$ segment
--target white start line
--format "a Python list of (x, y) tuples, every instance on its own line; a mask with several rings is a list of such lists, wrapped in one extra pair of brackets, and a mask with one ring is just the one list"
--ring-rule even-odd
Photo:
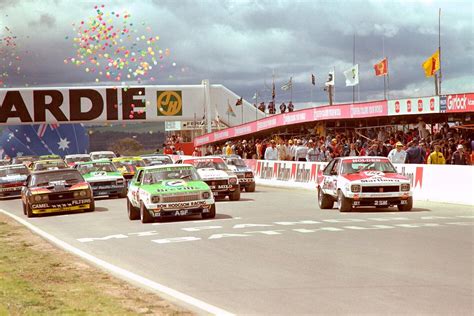
[(200, 300), (158, 283), (119, 267), (111, 264), (103, 260), (89, 254), (75, 247), (42, 230), (29, 222), (0, 208), (0, 213), (7, 215), (42, 237), (61, 248), (94, 264), (124, 279), (129, 280), (178, 300), (205, 312), (215, 315), (235, 315), (218, 307), (209, 304)]
[[(150, 241), (159, 244), (165, 244), (197, 241), (205, 239), (210, 240), (215, 240), (227, 238), (236, 238), (258, 236), (270, 236), (281, 235), (285, 233), (294, 233), (305, 234), (321, 232), (336, 232), (353, 231), (382, 230), (399, 228), (400, 229), (427, 228), (457, 226), (474, 226), (473, 216), (469, 215), (448, 217), (442, 216), (425, 216), (418, 219), (411, 219), (407, 217), (388, 217), (361, 219), (353, 218), (316, 220), (280, 221), (267, 224), (257, 223), (248, 223), (236, 224), (231, 227), (225, 227), (221, 225), (212, 225), (180, 228), (178, 232), (199, 233), (208, 233), (207, 237), (191, 236), (183, 236), (154, 239)], [(77, 240), (83, 243), (142, 237), (158, 236), (163, 233), (156, 230), (139, 232), (114, 234), (101, 237), (92, 237), (78, 238)], [(439, 223), (431, 222), (411, 223), (408, 221), (419, 220), (442, 220), (450, 220), (450, 221)], [(383, 222), (394, 221), (403, 223), (376, 224), (369, 223), (374, 221), (379, 223)], [(289, 228), (293, 226), (304, 226), (304, 228)], [(332, 226), (321, 226), (328, 223), (332, 224)], [(469, 221), (459, 221), (462, 219), (472, 219)], [(248, 230), (258, 228), (258, 230)], [(222, 232), (225, 228), (226, 232)]]

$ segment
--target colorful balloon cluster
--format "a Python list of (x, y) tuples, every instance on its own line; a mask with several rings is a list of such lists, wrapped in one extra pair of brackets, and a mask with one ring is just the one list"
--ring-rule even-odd
[(17, 40), (17, 36), (13, 34), (13, 33), (9, 27), (5, 26), (4, 29), (6, 34), (0, 37), (0, 86), (6, 86), (6, 83), (12, 69), (16, 74), (19, 74), (21, 69), (20, 65), (21, 59), (18, 51)]
[(141, 33), (135, 26), (130, 14), (126, 12), (105, 12), (104, 5), (98, 6), (94, 7), (96, 14), (82, 21), (78, 24), (73, 24), (73, 30), (77, 33), (73, 40), (76, 51), (76, 56), (65, 59), (64, 63), (83, 68), (85, 72), (93, 74), (97, 83), (102, 79), (119, 81), (137, 80), (139, 82), (144, 79), (155, 80), (150, 74), (152, 69), (157, 66), (160, 61), (171, 54), (168, 48), (163, 49), (158, 46), (159, 36), (152, 34), (151, 28), (144, 23), (140, 23), (146, 33)]

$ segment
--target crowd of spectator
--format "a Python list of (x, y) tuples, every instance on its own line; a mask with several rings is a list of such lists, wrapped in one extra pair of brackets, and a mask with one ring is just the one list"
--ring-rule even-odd
[[(387, 157), (394, 163), (441, 164), (470, 165), (474, 158), (473, 151), (474, 143), (472, 131), (449, 127), (445, 124), (432, 134), (429, 129), (416, 127), (405, 132), (389, 127), (371, 128), (356, 130), (348, 130), (327, 136), (314, 136), (302, 135), (290, 137), (274, 136), (270, 138), (250, 140), (244, 139), (229, 141), (222, 144), (207, 147), (202, 151), (195, 150), (194, 155), (211, 155), (222, 154), (227, 155), (236, 154), (245, 159), (254, 159), (327, 162), (336, 157), (343, 156), (382, 156)], [(425, 127), (421, 123), (419, 127)]]

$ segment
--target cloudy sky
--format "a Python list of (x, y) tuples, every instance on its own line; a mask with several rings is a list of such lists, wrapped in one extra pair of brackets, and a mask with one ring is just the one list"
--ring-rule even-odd
[[(441, 36), (443, 81), (442, 88), (445, 93), (474, 91), (474, 5), (472, 0), (431, 1), (333, 0), (268, 0), (180, 0), (128, 1), (0, 0), (0, 39), (13, 34), (16, 38), (15, 54), (21, 59), (13, 61), (4, 46), (0, 53), (0, 75), (3, 71), (3, 84), (12, 87), (58, 85), (62, 86), (75, 85), (118, 84), (105, 80), (95, 81), (96, 75), (63, 61), (76, 55), (73, 39), (76, 35), (72, 25), (95, 15), (94, 6), (104, 4), (107, 11), (121, 12), (128, 11), (134, 24), (129, 29), (139, 35), (148, 31), (160, 36), (160, 48), (169, 48), (169, 54), (143, 78), (143, 83), (164, 84), (199, 84), (203, 78), (224, 85), (250, 101), (256, 90), (268, 101), (271, 95), (269, 89), (274, 72), (277, 88), (277, 101), (288, 101), (290, 94), (279, 89), (292, 75), (294, 84), (293, 100), (299, 102), (312, 101), (323, 102), (328, 98), (322, 88), (329, 72), (334, 66), (336, 73), (336, 103), (352, 101), (352, 88), (345, 86), (342, 72), (352, 66), (354, 33), (356, 41), (355, 59), (360, 71), (359, 97), (361, 101), (379, 99), (383, 97), (383, 78), (374, 76), (373, 65), (385, 56), (389, 58), (390, 94), (392, 98), (430, 95), (434, 93), (433, 78), (425, 78), (420, 64), (438, 48), (438, 9), (441, 8)], [(311, 73), (316, 75), (316, 86), (312, 88)], [(133, 78), (125, 82), (133, 85)]]

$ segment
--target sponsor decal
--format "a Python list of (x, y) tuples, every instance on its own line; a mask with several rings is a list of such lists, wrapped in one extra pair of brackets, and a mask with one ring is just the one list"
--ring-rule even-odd
[(165, 186), (174, 187), (184, 186), (186, 183), (186, 181), (182, 180), (173, 180), (171, 181), (165, 181), (164, 184)]
[(57, 209), (64, 208), (86, 204), (91, 203), (91, 199), (79, 199), (77, 200), (73, 200), (69, 202), (57, 203), (48, 203), (32, 204), (31, 207), (33, 209), (37, 209), (50, 208)]
[(161, 204), (157, 204), (157, 208), (164, 208), (173, 209), (189, 207), (199, 207), (205, 202), (199, 201), (191, 201), (187, 202), (181, 202), (171, 203)]
[(448, 95), (446, 98), (446, 112), (469, 112), (474, 111), (474, 93), (469, 93), (465, 94), (460, 94)]
[(181, 91), (157, 91), (157, 116), (182, 116), (182, 95)]

